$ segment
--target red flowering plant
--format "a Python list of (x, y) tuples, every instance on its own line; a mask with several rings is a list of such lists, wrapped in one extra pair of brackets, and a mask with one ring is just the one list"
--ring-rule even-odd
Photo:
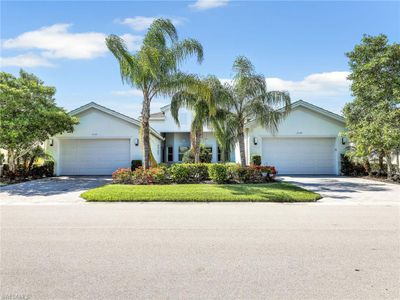
[(168, 180), (168, 176), (166, 168), (159, 167), (155, 167), (144, 170), (143, 167), (138, 168), (132, 172), (132, 177), (134, 185), (135, 184), (159, 184), (166, 183)]
[(274, 175), (278, 174), (277, 173), (276, 168), (273, 166), (264, 166), (260, 165), (260, 166), (252, 164), (250, 167), (251, 168), (261, 171), (262, 173), (266, 173)]
[(113, 172), (112, 175), (113, 183), (127, 184), (131, 184), (132, 182), (132, 173), (131, 169), (127, 168), (120, 168)]

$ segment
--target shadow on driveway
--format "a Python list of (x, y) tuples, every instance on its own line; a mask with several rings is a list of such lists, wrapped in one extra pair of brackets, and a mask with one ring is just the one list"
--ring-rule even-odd
[(73, 192), (83, 191), (106, 184), (111, 182), (111, 178), (107, 176), (98, 176), (94, 177), (88, 176), (64, 176), (60, 177), (56, 177), (34, 180), (5, 186), (0, 188), (0, 193), (7, 193), (8, 195), (29, 196), (47, 196), (58, 195)]

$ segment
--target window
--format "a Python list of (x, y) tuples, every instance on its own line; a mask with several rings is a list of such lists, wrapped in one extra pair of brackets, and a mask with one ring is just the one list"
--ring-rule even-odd
[(184, 146), (180, 146), (182, 147), (179, 147), (179, 154), (178, 161), (182, 161), (184, 153), (189, 150), (189, 148)]
[(172, 162), (173, 160), (173, 147), (167, 147), (167, 160), (168, 162)]
[(220, 162), (222, 157), (222, 155), (220, 147), (218, 147), (217, 150), (217, 161)]

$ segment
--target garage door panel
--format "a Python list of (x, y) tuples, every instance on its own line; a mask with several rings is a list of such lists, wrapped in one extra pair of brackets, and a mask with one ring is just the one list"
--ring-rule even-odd
[(129, 139), (70, 139), (61, 141), (60, 147), (60, 175), (109, 175), (118, 168), (130, 166), (130, 143)]
[(335, 174), (335, 162), (334, 153), (335, 138), (265, 138), (262, 142), (262, 163), (276, 166), (280, 174)]

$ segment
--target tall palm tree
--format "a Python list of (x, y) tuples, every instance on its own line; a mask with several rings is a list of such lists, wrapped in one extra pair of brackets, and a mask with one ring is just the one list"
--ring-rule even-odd
[(179, 41), (176, 29), (170, 20), (166, 19), (156, 19), (150, 26), (148, 31), (145, 36), (140, 50), (133, 54), (129, 52), (123, 39), (116, 35), (109, 35), (106, 39), (106, 45), (119, 62), (121, 78), (123, 82), (141, 90), (143, 94), (143, 99), (141, 117), (141, 136), (143, 144), (143, 151), (144, 169), (150, 168), (150, 159), (152, 155), (150, 147), (150, 128), (149, 124), (150, 112), (150, 105), (153, 98), (157, 96), (166, 95), (171, 96), (182, 89), (200, 92), (196, 84), (198, 80), (195, 75), (185, 73), (179, 70), (180, 65), (189, 57), (193, 55), (197, 57), (198, 64), (203, 61), (203, 49), (200, 43), (193, 39), (187, 39)]
[[(191, 126), (191, 147), (190, 151), (192, 151), (195, 159), (195, 163), (200, 163), (200, 144), (203, 133), (203, 127), (209, 124), (211, 119), (216, 114), (218, 97), (218, 88), (220, 84), (219, 80), (216, 77), (210, 76), (197, 82), (199, 87), (196, 91), (190, 90), (182, 90), (173, 95), (171, 102), (171, 113), (176, 123), (179, 125), (179, 120), (178, 116), (180, 108), (184, 107), (192, 111), (193, 115)], [(209, 91), (209, 93), (203, 92), (205, 91)]]
[[(246, 166), (245, 149), (245, 125), (248, 121), (252, 121), (269, 130), (276, 131), (281, 120), (286, 117), (290, 110), (291, 99), (288, 92), (284, 91), (267, 91), (266, 81), (264, 75), (256, 73), (250, 60), (243, 56), (240, 56), (235, 59), (233, 66), (234, 75), (231, 83), (226, 83), (225, 87), (229, 96), (227, 101), (226, 116), (230, 123), (230, 127), (235, 130), (239, 145), (241, 166)], [(283, 107), (280, 109), (276, 108)]]

